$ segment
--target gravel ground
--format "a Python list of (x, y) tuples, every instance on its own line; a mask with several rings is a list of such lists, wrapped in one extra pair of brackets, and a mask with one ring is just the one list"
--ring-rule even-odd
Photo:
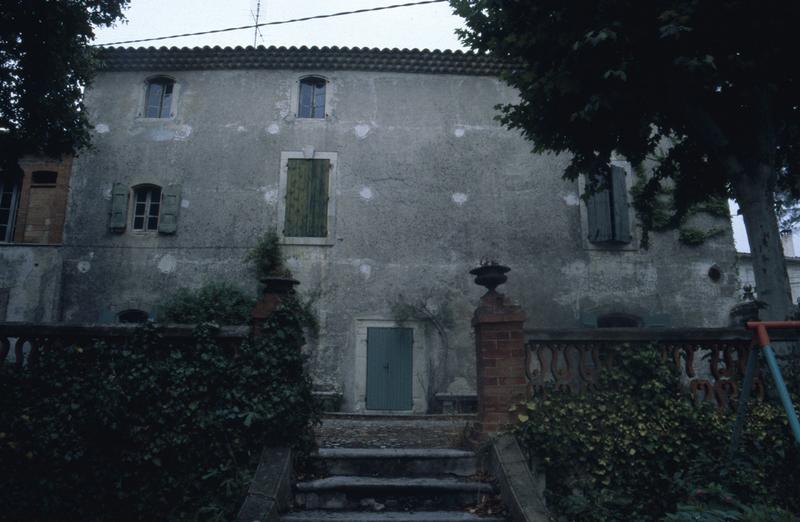
[(317, 427), (317, 440), (320, 447), (329, 448), (463, 448), (475, 417), (466, 415), (450, 416), (443, 415), (396, 417), (357, 415), (325, 415), (321, 426)]

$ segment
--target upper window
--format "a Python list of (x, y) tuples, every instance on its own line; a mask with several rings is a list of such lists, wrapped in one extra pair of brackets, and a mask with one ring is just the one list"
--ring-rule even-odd
[(630, 218), (630, 207), (628, 201), (628, 195), (625, 169), (612, 164), (605, 189), (590, 196), (586, 204), (587, 208), (588, 240), (594, 243), (626, 244), (632, 241)]
[(307, 77), (300, 81), (298, 116), (300, 118), (325, 118), (325, 98), (326, 80), (318, 77)]
[(122, 311), (118, 314), (117, 318), (120, 323), (145, 323), (148, 321), (149, 317), (148, 313), (142, 310), (134, 309), (130, 309)]
[(156, 186), (148, 185), (138, 187), (134, 189), (134, 200), (132, 229), (135, 231), (154, 231), (158, 230), (160, 208), (161, 206), (161, 188)]
[(13, 239), (15, 221), (19, 196), (19, 184), (11, 181), (0, 178), (0, 242), (11, 242)]
[(171, 115), (171, 110), (174, 84), (174, 80), (164, 77), (157, 77), (148, 80), (145, 99), (145, 110), (144, 117), (149, 118), (169, 118)]

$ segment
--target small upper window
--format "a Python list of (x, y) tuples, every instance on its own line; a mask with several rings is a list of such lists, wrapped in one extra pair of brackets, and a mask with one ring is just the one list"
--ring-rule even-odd
[(145, 101), (145, 112), (144, 116), (147, 118), (169, 118), (171, 115), (171, 110), (174, 82), (173, 80), (165, 77), (159, 77), (148, 80), (147, 85)]
[(325, 98), (326, 80), (318, 77), (307, 77), (300, 81), (299, 103), (298, 114), (298, 118), (325, 118)]
[(156, 186), (149, 185), (134, 188), (134, 208), (132, 229), (135, 231), (154, 231), (158, 230), (159, 217), (161, 202), (161, 188)]
[(35, 171), (32, 173), (31, 186), (56, 186), (58, 174), (54, 171)]

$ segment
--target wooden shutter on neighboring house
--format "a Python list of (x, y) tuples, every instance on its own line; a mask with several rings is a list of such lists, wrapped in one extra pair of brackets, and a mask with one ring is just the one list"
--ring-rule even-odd
[(112, 188), (111, 201), (111, 210), (109, 224), (109, 228), (112, 232), (121, 233), (125, 230), (127, 221), (128, 195), (128, 188), (124, 184), (118, 183), (114, 183)]
[(180, 205), (181, 186), (177, 184), (173, 184), (164, 188), (162, 194), (162, 200), (159, 219), (158, 232), (164, 234), (174, 234), (177, 230), (177, 221)]
[(611, 217), (610, 192), (606, 189), (590, 196), (587, 202), (588, 239), (592, 242), (605, 242), (613, 240), (613, 235), (614, 231)]
[(632, 240), (630, 227), (629, 208), (626, 180), (625, 179), (626, 173), (623, 168), (616, 166), (611, 166), (611, 192), (613, 199), (613, 241), (621, 243), (627, 243)]
[(296, 159), (288, 159), (285, 205), (284, 237), (327, 237), (327, 226), (330, 161), (325, 159), (314, 160)]

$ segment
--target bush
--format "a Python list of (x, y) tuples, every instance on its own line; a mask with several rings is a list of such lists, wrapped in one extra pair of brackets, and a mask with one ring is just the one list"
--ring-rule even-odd
[(210, 325), (199, 325), (192, 342), (177, 344), (162, 338), (150, 324), (120, 347), (99, 344), (46, 351), (35, 366), (18, 370), (5, 364), (0, 370), (0, 455), (3, 477), (0, 486), (4, 517), (9, 520), (231, 520), (242, 501), (263, 445), (290, 445), (303, 454), (313, 448), (312, 426), (318, 418), (310, 381), (303, 369), (301, 306), (291, 295), (266, 322), (263, 337), (236, 348), (222, 348), (212, 339)]
[(286, 267), (283, 255), (281, 250), (280, 239), (275, 231), (271, 230), (264, 233), (258, 240), (254, 248), (247, 253), (244, 260), (253, 263), (256, 273), (257, 279), (262, 280), (268, 277), (292, 277), (290, 270)]
[(163, 322), (190, 324), (196, 324), (204, 322), (214, 322), (221, 325), (239, 325), (248, 323), (255, 301), (239, 289), (227, 283), (210, 283), (197, 290), (181, 289), (160, 308), (159, 319)]
[(662, 362), (658, 351), (650, 346), (625, 349), (615, 357), (619, 367), (602, 373), (596, 390), (584, 395), (563, 395), (545, 394), (524, 405), (517, 436), (530, 453), (542, 460), (547, 476), (547, 498), (552, 509), (564, 519), (588, 521), (657, 520), (675, 509), (697, 487), (717, 482), (746, 504), (778, 505), (795, 511), (800, 508), (800, 455), (791, 438), (783, 410), (768, 403), (751, 403), (740, 453), (732, 466), (726, 467), (733, 415), (721, 413), (709, 405), (695, 405), (687, 398), (675, 372)]

